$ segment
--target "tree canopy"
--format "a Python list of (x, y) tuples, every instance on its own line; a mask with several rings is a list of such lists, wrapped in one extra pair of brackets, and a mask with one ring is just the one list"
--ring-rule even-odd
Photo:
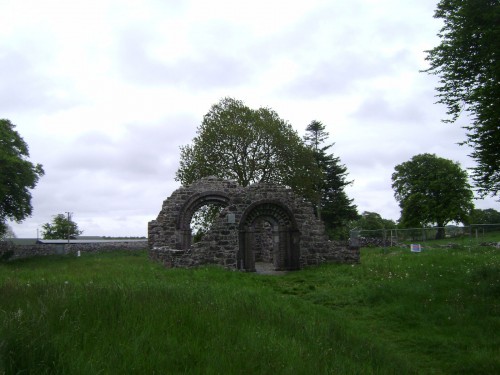
[(307, 127), (304, 142), (312, 151), (314, 165), (309, 168), (311, 175), (312, 189), (309, 198), (315, 207), (318, 217), (324, 220), (327, 231), (334, 237), (342, 237), (341, 228), (345, 228), (348, 222), (358, 217), (357, 209), (352, 199), (349, 199), (344, 188), (353, 182), (347, 180), (347, 168), (341, 164), (340, 158), (336, 157), (332, 154), (326, 153), (335, 143), (326, 143), (329, 135), (322, 123), (314, 119)]
[(438, 4), (434, 17), (444, 20), (444, 25), (438, 35), (441, 39), (441, 43), (428, 52), (427, 59), (430, 63), (430, 68), (425, 71), (439, 76), (438, 102), (447, 106), (448, 122), (455, 122), (464, 110), (469, 114), (471, 123), (465, 126), (468, 132), (466, 141), (473, 149), (471, 155), (477, 164), (473, 169), (472, 177), (481, 195), (498, 195), (500, 190), (500, 64), (498, 58), (500, 51), (500, 0), (441, 0)]
[[(451, 221), (466, 222), (473, 207), (473, 193), (469, 184), (467, 174), (459, 164), (447, 159), (438, 157), (434, 154), (422, 154), (414, 156), (411, 160), (396, 166), (392, 178), (392, 187), (395, 193), (395, 197), (401, 208), (401, 224), (408, 227), (431, 225), (435, 224), (439, 227), (443, 227)], [(438, 230), (437, 238), (441, 238), (444, 234), (444, 230)]]
[(52, 223), (47, 223), (42, 225), (42, 237), (45, 239), (66, 239), (71, 238), (72, 240), (84, 232), (78, 229), (78, 225), (73, 221), (69, 215), (67, 216), (63, 214), (58, 214), (53, 217)]
[(498, 224), (500, 227), (500, 212), (490, 208), (488, 209), (473, 209), (470, 218), (470, 224)]
[(381, 215), (375, 212), (364, 211), (361, 215), (358, 220), (354, 221), (351, 225), (351, 227), (356, 228), (360, 230), (372, 231), (376, 231), (375, 233), (368, 235), (371, 237), (382, 237), (382, 229), (393, 229), (397, 227), (396, 223), (392, 220), (388, 219), (384, 219)]
[(242, 101), (231, 98), (223, 98), (208, 111), (198, 129), (192, 144), (181, 147), (180, 166), (176, 173), (176, 179), (184, 185), (191, 183), (203, 177), (210, 176), (236, 180), (240, 185), (245, 186), (258, 182), (271, 182), (289, 186), (302, 194), (307, 188), (307, 173), (306, 169), (312, 156), (308, 148), (304, 146), (299, 136), (286, 121), (282, 120), (274, 110), (267, 108), (260, 108), (256, 110), (247, 107)]
[(12, 220), (19, 222), (32, 214), (31, 196), (30, 189), (34, 189), (39, 179), (44, 173), (42, 165), (38, 164), (34, 164), (28, 160), (29, 156), (29, 151), (28, 146), (18, 132), (14, 130), (15, 126), (8, 119), (0, 119), (0, 229), (0, 237), (4, 234), (7, 229), (6, 220)]

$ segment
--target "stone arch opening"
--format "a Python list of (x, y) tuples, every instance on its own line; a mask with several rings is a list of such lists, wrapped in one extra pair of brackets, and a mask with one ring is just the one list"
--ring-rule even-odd
[[(244, 212), (241, 219), (239, 229), (239, 247), (237, 263), (238, 269), (252, 272), (256, 270), (256, 260), (263, 260), (267, 256), (275, 270), (295, 270), (300, 268), (300, 233), (294, 215), (287, 206), (278, 201), (268, 200), (263, 200), (251, 204)], [(268, 254), (263, 251), (263, 246), (270, 246)], [(269, 232), (271, 237), (269, 242)]]
[[(324, 230), (324, 224), (314, 216), (311, 204), (297, 196), (288, 188), (273, 184), (261, 183), (244, 187), (240, 186), (234, 181), (221, 179), (214, 177), (205, 177), (190, 185), (181, 187), (173, 192), (163, 203), (157, 218), (148, 223), (148, 242), (150, 258), (163, 264), (167, 267), (194, 267), (207, 264), (217, 264), (227, 268), (249, 271), (255, 270), (255, 258), (262, 259), (266, 258), (277, 270), (295, 270), (303, 266), (320, 264), (326, 262), (359, 262), (359, 248), (330, 242)], [(216, 204), (224, 207), (203, 239), (196, 244), (192, 244), (191, 220), (194, 213), (202, 206), (209, 204)], [(253, 243), (256, 239), (256, 228), (261, 234), (261, 243), (267, 241), (269, 254), (259, 253)]]
[(214, 205), (223, 207), (227, 206), (230, 200), (230, 196), (218, 191), (209, 191), (195, 194), (187, 199), (180, 211), (176, 225), (176, 229), (179, 234), (180, 246), (182, 250), (188, 249), (192, 243), (192, 238), (191, 221), (195, 213), (202, 207), (208, 205)]

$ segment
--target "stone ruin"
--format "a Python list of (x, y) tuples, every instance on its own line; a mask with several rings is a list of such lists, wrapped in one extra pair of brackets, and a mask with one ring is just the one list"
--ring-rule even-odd
[[(188, 186), (177, 189), (163, 204), (157, 219), (148, 223), (148, 242), (150, 259), (160, 262), (167, 267), (193, 267), (210, 264), (220, 265), (231, 270), (256, 271), (256, 264), (267, 263), (275, 270), (297, 270), (310, 265), (316, 265), (327, 262), (352, 263), (359, 263), (359, 248), (339, 245), (328, 240), (323, 222), (316, 218), (311, 204), (294, 194), (290, 188), (261, 182), (244, 188), (233, 181), (210, 177), (206, 177)], [(221, 211), (209, 230), (198, 243), (193, 243), (191, 228), (191, 220), (196, 211), (202, 207), (211, 204), (221, 206)]]

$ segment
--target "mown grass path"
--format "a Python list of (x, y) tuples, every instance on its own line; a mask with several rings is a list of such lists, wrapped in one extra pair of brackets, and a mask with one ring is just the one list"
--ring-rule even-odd
[(166, 269), (148, 260), (146, 254), (115, 253), (77, 257), (45, 257), (0, 264), (0, 373), (63, 374), (400, 374), (414, 373), (429, 374), (500, 374), (500, 258), (497, 248), (465, 248), (435, 249), (415, 254), (406, 249), (367, 249), (362, 251), (362, 263), (357, 265), (326, 265), (278, 276), (233, 272), (211, 267), (190, 270)]

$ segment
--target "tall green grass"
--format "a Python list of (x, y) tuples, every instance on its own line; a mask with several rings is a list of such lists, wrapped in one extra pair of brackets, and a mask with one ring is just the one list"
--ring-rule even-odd
[(474, 249), (466, 248), (442, 248), (413, 254), (407, 249), (367, 249), (362, 251), (362, 264), (350, 267), (330, 265), (303, 271), (280, 281), (268, 280), (277, 292), (293, 294), (312, 303), (329, 307), (345, 327), (363, 337), (372, 338), (380, 346), (397, 353), (409, 363), (415, 364), (421, 373), (440, 373), (487, 374), (500, 373), (500, 281), (500, 250), (493, 248), (479, 247)]
[(312, 374), (368, 374), (449, 373), (484, 374), (500, 373), (500, 339), (496, 338), (500, 327), (500, 258), (495, 248), (444, 248), (412, 255), (408, 249), (363, 249), (361, 265), (325, 265), (277, 276), (232, 272), (213, 267), (186, 270), (166, 269), (148, 260), (146, 254), (116, 253), (75, 257), (68, 256), (35, 258), (0, 264), (0, 374)]

